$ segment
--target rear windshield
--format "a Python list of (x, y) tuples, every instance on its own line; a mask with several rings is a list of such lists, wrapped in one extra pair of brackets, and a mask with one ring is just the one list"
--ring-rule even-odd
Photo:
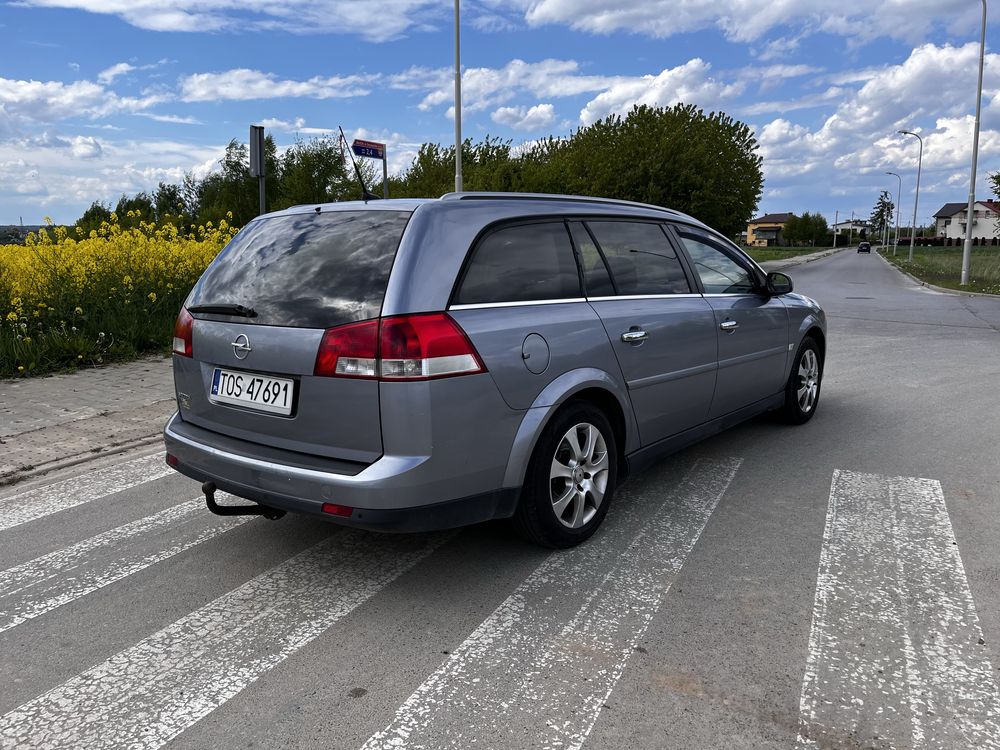
[(238, 304), (253, 309), (257, 316), (240, 322), (279, 326), (326, 328), (379, 315), (394, 257), (411, 212), (373, 210), (369, 211), (335, 211), (317, 214), (313, 212), (255, 220), (241, 231), (213, 261), (192, 290), (185, 306)]

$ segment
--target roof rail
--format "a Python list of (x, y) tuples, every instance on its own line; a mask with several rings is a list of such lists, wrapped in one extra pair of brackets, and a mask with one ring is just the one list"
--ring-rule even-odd
[(441, 196), (441, 200), (481, 200), (488, 199), (533, 200), (540, 201), (545, 200), (616, 205), (647, 209), (685, 218), (691, 218), (681, 212), (656, 205), (617, 199), (571, 195), (509, 192), (450, 192)]

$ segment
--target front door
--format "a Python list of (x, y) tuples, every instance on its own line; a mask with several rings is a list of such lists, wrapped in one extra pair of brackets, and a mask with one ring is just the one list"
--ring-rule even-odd
[(762, 292), (757, 274), (745, 260), (710, 236), (692, 229), (676, 227), (678, 235), (702, 284), (705, 299), (714, 312), (718, 341), (718, 373), (710, 418), (720, 417), (780, 392), (785, 384), (789, 342), (788, 313), (780, 298)]

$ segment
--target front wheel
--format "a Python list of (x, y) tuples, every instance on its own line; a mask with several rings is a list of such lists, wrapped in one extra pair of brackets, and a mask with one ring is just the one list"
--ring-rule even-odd
[(514, 517), (514, 524), (519, 533), (530, 541), (553, 548), (566, 548), (581, 543), (593, 534), (605, 517), (616, 487), (617, 468), (617, 449), (614, 433), (608, 420), (602, 411), (589, 404), (579, 403), (568, 406), (555, 415), (546, 427), (539, 439), (529, 465), (519, 504)]
[(816, 411), (820, 394), (822, 375), (822, 359), (820, 350), (815, 340), (807, 336), (802, 340), (795, 357), (794, 364), (785, 388), (785, 402), (781, 410), (782, 419), (791, 424), (802, 424), (810, 420)]

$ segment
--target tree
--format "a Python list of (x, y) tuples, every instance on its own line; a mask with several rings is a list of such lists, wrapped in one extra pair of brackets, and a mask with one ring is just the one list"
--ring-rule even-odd
[(888, 191), (883, 190), (880, 193), (878, 200), (873, 208), (869, 221), (869, 225), (876, 239), (884, 237), (887, 229), (892, 223), (892, 218), (894, 214), (895, 206), (890, 199)]
[(153, 196), (153, 204), (156, 223), (160, 225), (171, 223), (176, 226), (184, 223), (188, 218), (185, 209), (185, 205), (181, 185), (160, 182)]
[(89, 236), (90, 232), (99, 229), (102, 223), (111, 221), (111, 211), (110, 207), (102, 202), (94, 201), (90, 206), (77, 221), (75, 225), (82, 233), (84, 237)]
[(117, 216), (119, 224), (123, 227), (135, 228), (142, 222), (155, 222), (155, 216), (152, 197), (144, 190), (132, 196), (122, 195), (118, 201), (114, 212)]

